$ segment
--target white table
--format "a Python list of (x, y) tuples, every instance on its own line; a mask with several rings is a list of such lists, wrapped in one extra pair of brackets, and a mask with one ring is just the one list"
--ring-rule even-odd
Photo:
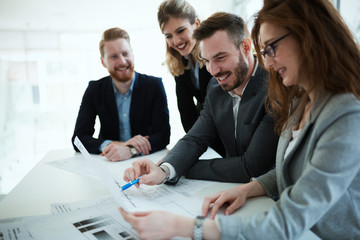
[[(1, 200), (0, 205), (0, 219), (27, 216), (33, 216), (38, 215), (51, 214), (50, 204), (61, 202), (72, 202), (105, 196), (110, 194), (103, 182), (97, 179), (81, 175), (75, 173), (51, 166), (47, 162), (55, 161), (61, 159), (73, 157), (80, 153), (75, 153), (71, 148), (64, 150), (54, 150), (49, 152), (20, 182), (8, 195)], [(259, 197), (248, 200), (244, 206), (238, 210), (235, 214), (242, 215), (250, 215), (254, 213), (268, 210), (275, 202), (267, 197)], [(237, 185), (233, 183), (223, 183), (219, 182), (217, 184), (202, 190), (196, 194), (200, 198), (210, 195), (222, 190), (231, 188)], [(301, 239), (319, 239), (309, 231)]]

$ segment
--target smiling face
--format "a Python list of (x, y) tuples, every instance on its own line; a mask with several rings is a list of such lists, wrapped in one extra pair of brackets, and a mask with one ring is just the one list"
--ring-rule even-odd
[(196, 19), (194, 24), (191, 24), (188, 19), (170, 17), (168, 21), (164, 26), (162, 31), (166, 38), (166, 42), (170, 47), (179, 52), (182, 56), (186, 56), (190, 54), (194, 47), (196, 42), (192, 37), (193, 31), (197, 28), (200, 20)]
[[(265, 54), (264, 63), (266, 68), (271, 69), (278, 73), (283, 80), (283, 84), (286, 86), (290, 86), (297, 85), (301, 83), (304, 88), (306, 88), (305, 83), (302, 79), (300, 73), (301, 73), (300, 68), (300, 47), (298, 43), (291, 34), (274, 44), (275, 54), (276, 55), (272, 58), (266, 55)], [(270, 44), (281, 37), (286, 35), (289, 31), (282, 27), (272, 24), (266, 22), (260, 25), (260, 32), (261, 48), (263, 49), (268, 44)]]
[(249, 65), (248, 61), (241, 50), (241, 45), (238, 50), (233, 42), (228, 38), (228, 34), (224, 31), (217, 31), (210, 37), (203, 40), (200, 45), (201, 49), (201, 56), (205, 61), (208, 72), (214, 77), (216, 78), (219, 84), (224, 91), (230, 91), (242, 86), (246, 81), (248, 75)]
[(122, 38), (118, 38), (118, 39), (110, 41), (106, 41), (104, 44), (104, 55), (101, 59), (103, 66), (107, 69), (114, 81), (122, 82), (126, 82), (133, 79), (134, 71), (134, 58), (132, 50), (127, 40)]

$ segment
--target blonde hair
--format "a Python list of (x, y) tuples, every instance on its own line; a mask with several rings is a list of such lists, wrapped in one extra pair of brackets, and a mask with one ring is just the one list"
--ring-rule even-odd
[[(168, 22), (171, 17), (176, 18), (184, 19), (189, 20), (190, 24), (194, 24), (197, 18), (196, 13), (194, 9), (187, 1), (183, 0), (164, 0), (159, 7), (157, 16), (160, 29), (163, 30), (164, 25)], [(185, 66), (182, 60), (182, 55), (177, 51), (172, 48), (166, 43), (166, 63), (168, 68), (172, 75), (177, 76), (184, 74), (185, 69), (189, 69), (189, 65)], [(199, 63), (200, 68), (204, 66), (204, 62), (198, 58), (200, 51), (199, 43), (197, 42), (191, 52), (191, 56)]]

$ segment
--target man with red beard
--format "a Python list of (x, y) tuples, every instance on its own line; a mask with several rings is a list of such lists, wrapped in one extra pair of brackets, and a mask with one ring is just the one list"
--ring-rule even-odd
[[(134, 57), (128, 33), (124, 30), (119, 28), (112, 28), (105, 31), (99, 45), (102, 65), (107, 69), (110, 75), (96, 81), (90, 81), (88, 86), (84, 94), (76, 122), (72, 143), (77, 135), (88, 151), (95, 154), (99, 153), (111, 161), (118, 161), (127, 159), (141, 154), (145, 155), (165, 148), (169, 141), (170, 135), (169, 114), (166, 95), (161, 78), (154, 77), (139, 73), (134, 70)], [(93, 138), (95, 120), (98, 115), (100, 122), (100, 130), (98, 138)], [(74, 144), (74, 150), (79, 151)]]
[[(262, 175), (274, 167), (278, 136), (274, 131), (274, 120), (266, 113), (265, 104), (265, 99), (267, 92), (267, 75), (265, 70), (259, 65), (256, 57), (252, 54), (250, 38), (243, 19), (233, 14), (219, 12), (214, 14), (200, 24), (198, 28), (194, 30), (193, 38), (200, 42), (201, 57), (205, 62), (208, 71), (213, 77), (209, 83), (203, 110), (192, 128), (174, 147), (164, 159), (159, 166), (155, 165), (150, 161), (143, 159), (133, 162), (133, 167), (125, 170), (124, 181), (130, 181), (140, 176), (139, 184), (153, 185), (165, 182), (175, 184), (183, 174), (188, 178), (244, 183), (255, 177)], [(226, 157), (200, 161), (199, 158), (217, 136), (221, 139), (226, 151)]]

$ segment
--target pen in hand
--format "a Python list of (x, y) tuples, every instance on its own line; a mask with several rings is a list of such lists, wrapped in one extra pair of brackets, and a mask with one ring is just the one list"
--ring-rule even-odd
[(123, 191), (134, 185), (139, 182), (140, 177), (122, 186), (121, 189)]

